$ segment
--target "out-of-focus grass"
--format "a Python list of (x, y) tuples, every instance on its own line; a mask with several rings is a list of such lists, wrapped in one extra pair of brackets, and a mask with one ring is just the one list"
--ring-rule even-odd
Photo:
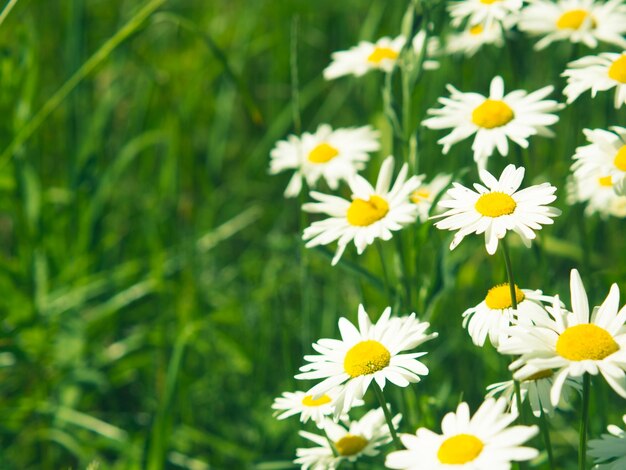
[[(302, 386), (292, 378), (314, 339), (336, 335), (336, 320), (341, 314), (354, 319), (359, 301), (376, 314), (388, 304), (380, 284), (343, 267), (331, 269), (325, 252), (300, 250), (298, 203), (281, 197), (288, 175), (267, 176), (268, 154), (274, 142), (293, 130), (290, 77), (290, 43), (296, 30), (302, 129), (312, 130), (323, 121), (338, 126), (373, 124), (381, 128), (387, 152), (391, 141), (382, 110), (380, 75), (325, 83), (320, 77), (332, 51), (398, 31), (405, 2), (267, 1), (250, 2), (169, 0), (98, 64), (0, 165), (0, 301), (3, 322), (0, 331), (0, 469), (84, 468), (94, 460), (111, 469), (212, 468), (287, 468), (299, 443), (294, 422), (275, 422), (269, 408), (275, 394)], [(505, 363), (491, 349), (475, 349), (460, 326), (461, 310), (478, 302), (490, 285), (505, 278), (500, 258), (487, 258), (479, 240), (468, 240), (455, 253), (448, 253), (446, 235), (423, 227), (424, 248), (417, 270), (425, 293), (416, 308), (441, 333), (427, 358), (432, 373), (420, 384), (392, 397), (415, 411), (406, 416), (403, 431), (434, 424), (462, 397), (476, 405), (488, 383), (504, 378)], [(0, 28), (0, 147), (7, 148), (55, 93), (107, 41), (149, 2), (82, 0), (51, 2), (19, 1)], [(587, 220), (578, 230), (579, 208), (564, 207), (564, 179), (574, 146), (582, 140), (574, 128), (624, 124), (624, 115), (613, 111), (605, 98), (584, 99), (562, 113), (555, 140), (534, 139), (527, 153), (529, 178), (549, 179), (560, 188), (560, 205), (566, 212), (530, 253), (514, 247), (513, 260), (520, 284), (565, 294), (569, 267), (582, 267), (594, 301), (601, 301), (611, 282), (626, 279), (622, 221)], [(414, 98), (420, 114), (433, 105), (448, 81), (463, 89), (485, 91), (492, 75), (502, 73), (509, 87), (539, 87), (554, 82), (573, 51), (564, 46), (535, 55), (528, 40), (520, 40), (513, 56), (508, 49), (484, 51), (471, 60), (444, 59), (440, 71), (427, 73)], [(472, 161), (465, 142), (441, 159), (436, 132), (422, 131), (422, 172), (454, 171)], [(591, 422), (594, 434), (620, 413), (613, 393), (598, 381), (594, 403), (607, 408)], [(553, 425), (561, 452), (576, 444), (571, 422), (576, 413), (564, 413)], [(371, 249), (361, 257), (345, 256), (378, 276), (378, 259)], [(384, 247), (393, 267), (393, 244)], [(586, 245), (581, 249), (580, 230), (586, 232)], [(378, 158), (368, 171), (377, 172)]]

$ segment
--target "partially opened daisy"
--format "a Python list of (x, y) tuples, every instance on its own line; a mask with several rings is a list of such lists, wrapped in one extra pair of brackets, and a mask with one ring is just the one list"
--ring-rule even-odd
[(559, 0), (555, 2), (548, 0), (528, 0), (529, 5), (522, 10), (518, 22), (518, 27), (522, 31), (535, 36), (544, 36), (535, 44), (535, 49), (542, 49), (556, 41), (568, 41), (574, 43), (582, 43), (591, 48), (597, 48), (599, 41), (626, 47), (626, 41), (623, 36), (626, 32), (626, 7), (622, 0), (611, 0), (604, 2), (589, 0)]
[[(326, 416), (333, 414), (334, 408), (334, 397), (337, 395), (332, 390), (315, 399), (314, 400), (313, 396), (302, 391), (290, 392), (284, 392), (281, 396), (276, 398), (271, 408), (277, 411), (275, 413), (277, 419), (281, 420), (296, 415), (300, 415), (300, 422), (305, 423), (310, 419), (315, 422), (318, 428), (322, 428), (325, 421)], [(352, 407), (363, 405), (363, 401), (354, 401)]]
[[(344, 461), (355, 462), (358, 458), (377, 456), (380, 452), (379, 447), (391, 441), (389, 430), (385, 423), (384, 413), (382, 407), (366, 413), (360, 420), (348, 422), (344, 426), (327, 419), (323, 425), (325, 436), (314, 434), (300, 430), (300, 435), (318, 445), (317, 447), (297, 449), (297, 458), (294, 463), (301, 464), (304, 469), (308, 468), (321, 470), (334, 469)], [(395, 427), (399, 426), (402, 417), (398, 413), (392, 420)]]
[(467, 469), (478, 470), (510, 470), (512, 461), (523, 461), (535, 458), (540, 453), (535, 449), (521, 445), (537, 434), (538, 430), (537, 426), (510, 426), (517, 418), (516, 414), (506, 413), (507, 403), (504, 399), (486, 399), (471, 418), (467, 403), (459, 404), (456, 411), (445, 414), (441, 424), (442, 434), (438, 434), (426, 428), (419, 428), (415, 434), (401, 434), (400, 438), (406, 450), (392, 452), (387, 457), (385, 464), (387, 468), (411, 470)]
[(433, 202), (451, 182), (452, 176), (448, 174), (438, 174), (428, 183), (423, 183), (415, 190), (410, 195), (410, 200), (418, 207), (418, 219), (422, 222), (426, 222), (430, 216)]
[(586, 373), (593, 375), (601, 374), (616, 393), (626, 398), (626, 308), (619, 310), (619, 288), (613, 284), (605, 301), (590, 314), (587, 296), (578, 271), (573, 268), (570, 281), (572, 312), (565, 311), (556, 300), (551, 308), (546, 309), (551, 315), (535, 319), (535, 325), (518, 324), (510, 328), (510, 337), (499, 346), (499, 353), (521, 355), (510, 367), (516, 380), (522, 380), (538, 372), (551, 369), (557, 369), (551, 391), (551, 401), (553, 405), (557, 404), (561, 395), (561, 389), (567, 377), (579, 377)]
[(517, 168), (513, 165), (508, 165), (502, 173), (499, 180), (486, 170), (480, 170), (480, 178), (484, 184), (474, 184), (475, 191), (456, 183), (446, 192), (447, 198), (440, 200), (439, 205), (449, 210), (434, 218), (442, 218), (434, 224), (437, 228), (457, 231), (450, 246), (451, 251), (468, 235), (472, 233), (480, 234), (484, 233), (487, 252), (493, 256), (498, 246), (498, 241), (504, 237), (508, 231), (513, 231), (519, 235), (526, 246), (530, 246), (531, 241), (536, 237), (535, 231), (541, 229), (543, 225), (554, 223), (552, 218), (560, 215), (561, 210), (547, 205), (556, 199), (555, 193), (556, 188), (548, 183), (531, 186), (518, 191), (525, 172), (523, 167)]
[(598, 91), (606, 91), (615, 87), (614, 106), (616, 110), (626, 103), (626, 51), (619, 53), (602, 53), (596, 56), (587, 56), (569, 63), (567, 69), (562, 75), (567, 77), (567, 84), (563, 91), (567, 98), (568, 104), (573, 102), (584, 92), (591, 89), (591, 96), (595, 97)]
[(502, 47), (504, 43), (504, 37), (502, 27), (493, 23), (493, 26), (485, 27), (479, 23), (466, 29), (458, 33), (454, 33), (447, 37), (445, 49), (448, 54), (455, 54), (459, 53), (469, 57), (473, 56), (477, 51), (485, 45), (494, 45), (498, 47)]
[(339, 328), (342, 340), (322, 339), (312, 345), (319, 355), (304, 356), (308, 363), (300, 368), (301, 373), (295, 377), (302, 380), (323, 380), (306, 392), (317, 398), (335, 387), (339, 387), (335, 405), (335, 418), (350, 408), (355, 400), (361, 399), (374, 379), (382, 390), (388, 380), (395, 385), (404, 387), (420, 381), (420, 376), (428, 375), (428, 368), (417, 359), (427, 352), (407, 353), (402, 352), (415, 348), (424, 342), (436, 337), (436, 333), (426, 334), (429, 323), (416, 321), (414, 314), (401, 321), (391, 319), (391, 307), (387, 308), (376, 323), (372, 324), (364, 308), (360, 305), (358, 311), (358, 329), (345, 318), (339, 318)]
[(491, 27), (495, 23), (503, 23), (509, 26), (516, 13), (521, 9), (524, 0), (461, 0), (448, 3), (448, 10), (452, 19), (451, 24), (458, 28), (466, 19), (469, 26), (481, 24)]
[(331, 189), (337, 189), (340, 180), (347, 180), (360, 170), (364, 169), (369, 157), (369, 153), (376, 151), (380, 148), (377, 131), (368, 126), (356, 128), (346, 128), (333, 130), (329, 125), (322, 123), (314, 133), (305, 132), (301, 137), (291, 135), (285, 140), (279, 141), (271, 152), (270, 174), (275, 174), (288, 170), (296, 170), (285, 191), (285, 197), (293, 197), (298, 195), (302, 188), (302, 180), (305, 179), (309, 187), (314, 187), (319, 179), (323, 178)]
[(534, 135), (553, 136), (554, 134), (546, 127), (557, 122), (559, 117), (552, 113), (561, 109), (562, 105), (552, 100), (544, 100), (553, 90), (553, 86), (547, 86), (529, 94), (523, 90), (516, 90), (505, 95), (503, 78), (497, 76), (491, 81), (489, 97), (476, 93), (464, 93), (449, 85), (450, 98), (438, 98), (443, 108), (427, 110), (431, 117), (423, 121), (423, 125), (431, 129), (452, 129), (451, 133), (437, 141), (443, 145), (443, 153), (447, 154), (452, 145), (476, 134), (472, 146), (474, 157), (480, 168), (484, 168), (488, 157), (496, 150), (504, 157), (509, 153), (509, 139), (524, 148), (528, 147), (528, 138)]
[[(609, 425), (607, 428), (609, 434), (603, 434), (600, 439), (594, 439), (589, 441), (588, 446), (588, 454), (596, 459), (594, 469), (603, 470), (623, 470), (626, 466), (626, 432), (622, 429), (615, 425)], [(626, 425), (626, 414), (622, 419)]]
[(375, 187), (360, 175), (354, 175), (348, 182), (353, 195), (350, 201), (337, 196), (327, 195), (316, 191), (309, 193), (317, 202), (303, 204), (303, 211), (326, 214), (329, 218), (314, 222), (304, 230), (303, 237), (308, 248), (320, 245), (324, 245), (337, 241), (338, 245), (332, 264), (336, 265), (349, 242), (353, 241), (359, 255), (377, 239), (388, 240), (392, 238), (392, 231), (397, 231), (416, 220), (418, 209), (409, 199), (409, 195), (420, 185), (421, 178), (414, 176), (408, 178), (408, 165), (404, 164), (392, 186), (394, 159), (390, 155), (382, 164)]
[(540, 290), (519, 289), (517, 285), (514, 286), (517, 304), (517, 311), (512, 308), (510, 288), (508, 283), (503, 283), (489, 289), (483, 301), (476, 306), (468, 309), (463, 314), (463, 327), (467, 329), (475, 345), (483, 346), (487, 337), (493, 346), (497, 348), (502, 339), (506, 338), (508, 328), (511, 324), (516, 322), (518, 317), (526, 317), (530, 318), (545, 313), (543, 302), (552, 302), (552, 297), (543, 295)]
[(381, 70), (389, 73), (395, 66), (400, 53), (406, 42), (405, 36), (399, 36), (393, 39), (388, 37), (381, 38), (375, 43), (362, 41), (357, 45), (346, 51), (340, 51), (332, 53), (332, 63), (323, 71), (324, 79), (330, 80), (347, 75), (361, 76), (372, 70)]
[(567, 189), (568, 193), (567, 200), (568, 204), (582, 203), (586, 204), (585, 211), (585, 215), (590, 216), (597, 213), (603, 218), (614, 217), (622, 218), (626, 217), (626, 196), (617, 194), (615, 188), (613, 181), (613, 177), (597, 168), (594, 172), (582, 174), (573, 173), (568, 180)]

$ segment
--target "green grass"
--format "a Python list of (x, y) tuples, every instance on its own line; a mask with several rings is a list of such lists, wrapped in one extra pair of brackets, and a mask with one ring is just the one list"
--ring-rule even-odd
[[(407, 2), (310, 1), (71, 0), (59, 2), (19, 0), (0, 25), (0, 392), (0, 469), (85, 468), (95, 460), (105, 469), (288, 469), (299, 445), (297, 421), (275, 421), (269, 408), (275, 395), (304, 386), (293, 378), (315, 339), (336, 336), (339, 315), (354, 320), (359, 301), (377, 315), (388, 304), (374, 248), (358, 258), (350, 248), (339, 267), (331, 268), (328, 250), (305, 250), (301, 248), (299, 202), (281, 197), (289, 175), (268, 176), (269, 153), (275, 142), (295, 130), (291, 68), (297, 65), (299, 118), (303, 130), (312, 130), (321, 122), (342, 126), (373, 124), (383, 131), (384, 148), (367, 169), (372, 175), (393, 145), (381, 98), (383, 79), (379, 74), (325, 83), (320, 75), (333, 51), (348, 48), (359, 40), (397, 34)], [(449, 237), (428, 224), (403, 233), (404, 244), (419, 238), (414, 310), (440, 333), (425, 358), (432, 372), (422, 383), (390, 394), (395, 404), (406, 404), (403, 432), (422, 426), (438, 427), (440, 418), (462, 398), (477, 406), (488, 383), (506, 379), (504, 362), (492, 348), (476, 349), (459, 323), (462, 310), (479, 302), (487, 288), (505, 277), (501, 257), (487, 257), (480, 239), (468, 239), (456, 252), (448, 252)], [(562, 112), (555, 140), (535, 138), (523, 156), (528, 163), (528, 180), (548, 180), (559, 187), (559, 205), (565, 212), (530, 251), (512, 243), (513, 267), (523, 285), (566, 296), (569, 268), (580, 267), (592, 301), (601, 302), (613, 281), (625, 287), (624, 220), (591, 218), (578, 225), (582, 208), (565, 206), (564, 181), (575, 145), (583, 143), (579, 128), (626, 124), (625, 112), (612, 110), (610, 95), (591, 101), (587, 96)], [(565, 44), (534, 54), (529, 40), (520, 37), (515, 56), (507, 49), (482, 51), (474, 59), (444, 58), (441, 70), (426, 73), (413, 94), (416, 124), (450, 82), (464, 90), (485, 91), (493, 74), (502, 74), (508, 86), (535, 89), (554, 82), (558, 92), (564, 84), (558, 75), (573, 52)], [(476, 178), (467, 141), (458, 145), (444, 158), (436, 141), (442, 133), (420, 130), (420, 173), (468, 170), (466, 182)], [(601, 380), (593, 380), (591, 434), (595, 436), (620, 417), (623, 403)], [(575, 463), (577, 401), (573, 410), (559, 414), (551, 423), (557, 458), (566, 467)], [(393, 242), (384, 245), (394, 286), (399, 262)], [(498, 170), (517, 156), (496, 158)]]

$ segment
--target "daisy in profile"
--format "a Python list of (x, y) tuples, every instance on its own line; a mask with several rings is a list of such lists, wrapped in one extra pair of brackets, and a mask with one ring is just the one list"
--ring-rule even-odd
[(471, 418), (467, 403), (460, 403), (455, 411), (445, 415), (441, 424), (442, 434), (438, 434), (426, 428), (419, 428), (415, 434), (401, 434), (400, 438), (406, 450), (392, 452), (386, 457), (385, 467), (393, 469), (416, 470), (474, 469), (504, 470), (511, 468), (511, 461), (524, 461), (533, 459), (539, 454), (538, 450), (521, 445), (538, 433), (538, 426), (509, 426), (517, 419), (517, 415), (506, 413), (507, 404), (505, 399), (486, 399)]
[(593, 172), (582, 174), (573, 173), (568, 180), (567, 187), (567, 200), (568, 204), (585, 203), (585, 215), (590, 216), (597, 213), (604, 219), (610, 216), (620, 218), (626, 217), (626, 196), (616, 194), (615, 185), (613, 182), (614, 177), (607, 173), (597, 169)]
[(385, 72), (390, 72), (395, 66), (400, 53), (406, 42), (405, 36), (399, 36), (393, 39), (388, 37), (381, 38), (375, 43), (362, 41), (357, 45), (346, 51), (339, 51), (332, 54), (332, 63), (323, 71), (323, 75), (326, 80), (330, 80), (347, 75), (361, 76), (372, 70), (381, 70)]
[[(336, 394), (330, 391), (315, 399), (310, 395), (300, 390), (295, 392), (284, 392), (281, 396), (276, 398), (271, 408), (276, 410), (275, 415), (278, 420), (282, 420), (295, 415), (300, 415), (300, 422), (305, 423), (310, 419), (315, 422), (318, 428), (322, 428), (325, 421), (326, 416), (333, 414), (334, 408), (333, 398)], [(363, 401), (355, 401), (352, 405), (352, 407), (363, 405)]]
[(518, 26), (520, 30), (534, 36), (544, 36), (535, 44), (535, 49), (542, 49), (557, 41), (569, 41), (573, 43), (582, 43), (591, 48), (597, 47), (599, 42), (603, 42), (617, 45), (621, 47), (626, 47), (626, 41), (623, 36), (626, 32), (626, 7), (622, 0), (610, 0), (606, 2), (602, 2), (591, 0), (559, 0), (555, 2), (548, 0), (528, 0), (529, 5), (522, 10), (518, 22)]
[(601, 374), (616, 393), (626, 398), (626, 308), (619, 310), (619, 290), (616, 284), (612, 285), (609, 294), (601, 306), (594, 308), (591, 316), (586, 293), (578, 271), (573, 268), (570, 281), (572, 313), (562, 309), (557, 300), (547, 310), (551, 315), (536, 319), (534, 326), (518, 324), (510, 328), (510, 337), (499, 346), (498, 351), (504, 354), (522, 355), (510, 365), (515, 380), (523, 380), (541, 371), (552, 369), (559, 369), (555, 374), (550, 396), (552, 404), (556, 406), (561, 396), (561, 390), (567, 377), (581, 377), (585, 372), (594, 375)]
[[(302, 469), (324, 470), (335, 469), (343, 462), (355, 462), (362, 457), (371, 457), (379, 454), (379, 447), (391, 441), (389, 429), (385, 423), (384, 413), (382, 407), (366, 413), (360, 420), (348, 422), (344, 426), (327, 419), (323, 426), (325, 436), (302, 431), (298, 434), (318, 445), (317, 447), (297, 449), (297, 458), (294, 463), (302, 465)], [(401, 420), (401, 415), (397, 414), (393, 419), (393, 424), (397, 427)]]
[(466, 20), (470, 27), (475, 25), (482, 24), (490, 27), (495, 23), (503, 23), (511, 27), (511, 21), (522, 7), (523, 0), (461, 0), (448, 3), (448, 10), (452, 19), (451, 24), (455, 27), (459, 27)]
[(552, 302), (552, 297), (543, 295), (540, 290), (519, 289), (517, 285), (514, 286), (517, 304), (517, 310), (512, 309), (511, 294), (509, 284), (504, 282), (489, 289), (483, 301), (476, 306), (468, 309), (463, 313), (463, 327), (467, 329), (475, 345), (483, 347), (487, 336), (492, 345), (497, 348), (502, 339), (506, 338), (508, 327), (517, 321), (517, 317), (533, 318), (535, 315), (546, 315), (543, 302)]
[(364, 168), (369, 159), (369, 153), (379, 150), (380, 146), (378, 139), (379, 133), (368, 126), (356, 128), (346, 128), (333, 130), (329, 125), (322, 123), (314, 133), (305, 133), (300, 137), (292, 135), (285, 140), (279, 141), (271, 152), (270, 174), (276, 174), (288, 170), (295, 170), (285, 192), (285, 197), (296, 197), (302, 189), (302, 180), (305, 179), (309, 187), (314, 187), (319, 179), (323, 178), (331, 189), (337, 189), (340, 180), (347, 180)]
[(587, 56), (569, 63), (567, 70), (561, 75), (567, 77), (567, 84), (563, 91), (567, 98), (568, 105), (575, 100), (583, 93), (591, 89), (591, 96), (595, 97), (598, 91), (605, 91), (615, 88), (614, 105), (616, 109), (626, 103), (626, 51), (619, 53), (602, 53), (596, 56)]
[[(626, 432), (622, 429), (615, 425), (609, 425), (607, 429), (609, 434), (603, 434), (600, 439), (590, 440), (588, 444), (588, 454), (596, 459), (594, 469), (603, 470), (621, 470), (626, 468)], [(622, 419), (626, 425), (626, 414)]]
[(454, 33), (447, 37), (445, 51), (449, 54), (462, 54), (469, 58), (485, 45), (494, 45), (501, 48), (504, 44), (504, 36), (501, 26), (494, 24), (488, 27), (486, 27), (481, 24), (477, 24), (466, 29), (458, 33)]
[(561, 109), (562, 105), (552, 100), (544, 100), (553, 90), (553, 86), (547, 86), (529, 94), (523, 90), (516, 90), (505, 95), (503, 78), (497, 76), (491, 81), (489, 97), (476, 93), (465, 93), (459, 91), (451, 85), (447, 86), (451, 96), (447, 98), (438, 98), (443, 108), (427, 110), (431, 117), (422, 122), (429, 129), (452, 129), (452, 132), (438, 141), (443, 147), (443, 153), (447, 154), (453, 144), (475, 135), (472, 147), (474, 158), (480, 168), (485, 168), (487, 158), (493, 154), (496, 149), (503, 157), (509, 153), (509, 140), (524, 148), (528, 147), (528, 138), (534, 135), (553, 136), (552, 132), (546, 127), (557, 122), (559, 117), (552, 113)]
[(450, 246), (451, 251), (468, 235), (472, 233), (480, 234), (484, 233), (487, 252), (493, 256), (498, 246), (498, 241), (504, 237), (508, 231), (514, 231), (520, 236), (524, 244), (528, 247), (536, 236), (535, 231), (541, 229), (542, 225), (554, 223), (552, 219), (562, 212), (558, 209), (547, 205), (556, 199), (555, 193), (556, 188), (548, 183), (528, 187), (518, 191), (525, 172), (523, 167), (517, 168), (513, 165), (508, 165), (502, 173), (499, 180), (486, 170), (480, 170), (480, 178), (484, 184), (474, 184), (476, 191), (453, 182), (453, 187), (446, 192), (448, 198), (440, 201), (439, 205), (449, 210), (434, 218), (442, 218), (434, 224), (437, 228), (457, 231)]
[(422, 223), (427, 221), (430, 216), (432, 205), (435, 200), (451, 182), (452, 176), (448, 174), (438, 174), (430, 183), (423, 183), (414, 191), (410, 195), (410, 200), (418, 207), (418, 218)]
[(372, 324), (363, 306), (359, 304), (358, 315), (358, 328), (345, 318), (339, 318), (339, 328), (342, 340), (321, 339), (312, 346), (320, 354), (305, 356), (305, 360), (310, 363), (301, 367), (296, 379), (305, 380), (324, 379), (307, 392), (316, 399), (336, 387), (340, 387), (335, 404), (335, 418), (351, 408), (354, 401), (362, 398), (374, 379), (382, 390), (388, 381), (402, 388), (420, 381), (420, 376), (428, 375), (428, 368), (417, 359), (427, 352), (409, 353), (402, 352), (415, 348), (424, 342), (436, 337), (437, 333), (425, 334), (430, 323), (418, 322), (413, 314), (401, 321), (390, 319), (391, 307), (387, 307), (377, 322)]
[(348, 182), (352, 193), (351, 201), (339, 197), (311, 191), (310, 196), (317, 202), (303, 204), (303, 211), (327, 214), (329, 218), (314, 222), (304, 230), (303, 236), (307, 248), (331, 243), (337, 240), (338, 245), (336, 253), (331, 264), (336, 265), (348, 244), (353, 240), (359, 255), (377, 239), (388, 240), (392, 238), (392, 231), (398, 231), (407, 225), (415, 222), (418, 210), (416, 206), (410, 202), (409, 195), (420, 186), (420, 177), (413, 176), (407, 179), (408, 167), (405, 163), (391, 186), (394, 164), (394, 159), (390, 155), (382, 164), (375, 187), (359, 175), (354, 175)]

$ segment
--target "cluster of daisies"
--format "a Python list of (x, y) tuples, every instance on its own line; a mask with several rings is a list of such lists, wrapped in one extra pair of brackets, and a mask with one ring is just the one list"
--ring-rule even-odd
[[(461, 323), (476, 346), (483, 347), (487, 341), (501, 354), (514, 357), (509, 369), (513, 379), (487, 386), (485, 400), (472, 416), (465, 402), (443, 417), (440, 434), (422, 427), (414, 434), (397, 434), (403, 417), (384, 400), (385, 385), (404, 387), (420, 382), (428, 373), (420, 346), (438, 335), (414, 315), (394, 316), (389, 306), (375, 323), (360, 304), (355, 325), (343, 317), (337, 322), (341, 339), (322, 338), (311, 346), (318, 354), (306, 356), (296, 380), (318, 381), (307, 390), (285, 392), (273, 402), (278, 420), (299, 415), (301, 423), (313, 422), (317, 432), (301, 431), (300, 435), (315, 446), (297, 449), (296, 463), (309, 470), (335, 469), (344, 463), (378, 456), (392, 441), (398, 450), (385, 454), (385, 467), (395, 469), (483, 468), (509, 469), (512, 461), (533, 460), (540, 452), (524, 444), (538, 433), (537, 426), (513, 425), (526, 401), (536, 417), (550, 416), (559, 408), (567, 408), (569, 399), (588, 392), (583, 379), (598, 374), (621, 396), (626, 398), (626, 307), (619, 308), (619, 289), (614, 283), (602, 305), (591, 308), (578, 270), (571, 270), (569, 308), (558, 296), (516, 286), (505, 240), (511, 231), (529, 248), (540, 230), (562, 212), (554, 206), (557, 188), (547, 182), (522, 187), (526, 169), (510, 164), (497, 176), (488, 171), (489, 158), (496, 152), (505, 158), (514, 146), (528, 148), (533, 136), (555, 137), (551, 127), (559, 121), (558, 112), (588, 90), (595, 93), (615, 88), (615, 109), (626, 103), (626, 50), (573, 60), (563, 74), (565, 103), (549, 98), (555, 88), (549, 85), (529, 92), (519, 89), (506, 92), (503, 77), (492, 78), (487, 94), (461, 91), (448, 84), (449, 95), (438, 99), (440, 107), (429, 109), (421, 125), (432, 130), (450, 130), (439, 142), (445, 155), (453, 145), (473, 137), (471, 149), (480, 181), (468, 187), (452, 180), (452, 175), (441, 173), (430, 179), (414, 173), (406, 161), (398, 169), (393, 155), (383, 160), (374, 182), (362, 176), (373, 154), (381, 149), (379, 132), (370, 126), (334, 129), (328, 124), (277, 143), (271, 153), (270, 174), (293, 171), (284, 196), (297, 197), (306, 185), (311, 200), (301, 207), (315, 219), (302, 233), (306, 248), (337, 243), (332, 265), (338, 264), (351, 242), (359, 255), (377, 241), (389, 241), (398, 230), (432, 220), (436, 228), (454, 232), (450, 246), (453, 251), (469, 234), (483, 235), (488, 255), (503, 250), (509, 280), (490, 288), (481, 302), (461, 313)], [(347, 75), (361, 76), (375, 69), (389, 74), (411, 62), (425, 69), (437, 69), (440, 56), (461, 53), (470, 57), (485, 45), (503, 46), (513, 34), (523, 33), (538, 38), (534, 48), (543, 49), (560, 40), (595, 48), (600, 42), (626, 49), (626, 3), (622, 0), (460, 0), (447, 2), (452, 32), (435, 38), (428, 23), (413, 37), (380, 38), (376, 43), (362, 42), (348, 50), (334, 53), (323, 75), (328, 81)], [(586, 215), (626, 217), (626, 127), (583, 130), (589, 144), (576, 148), (567, 185), (567, 203), (586, 203)], [(608, 434), (589, 442), (589, 455), (613, 469), (626, 464), (626, 433), (612, 425)], [(380, 405), (356, 420), (351, 417), (353, 408), (364, 406), (368, 389)]]

